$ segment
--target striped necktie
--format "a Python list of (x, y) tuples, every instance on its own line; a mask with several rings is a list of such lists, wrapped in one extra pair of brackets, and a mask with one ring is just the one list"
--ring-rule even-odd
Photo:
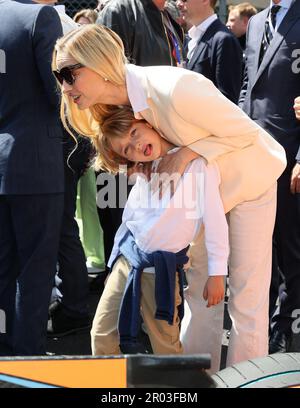
[(277, 14), (281, 8), (282, 7), (278, 5), (276, 6), (272, 6), (271, 10), (270, 11), (270, 18), (272, 26), (272, 30), (269, 22), (269, 15), (265, 22), (265, 26), (263, 38), (262, 40), (260, 53), (259, 64), (259, 66), (273, 38), (273, 31), (275, 30), (276, 24), (276, 20)]

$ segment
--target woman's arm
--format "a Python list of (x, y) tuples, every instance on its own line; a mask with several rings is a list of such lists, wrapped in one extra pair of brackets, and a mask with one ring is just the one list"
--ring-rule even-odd
[[(173, 195), (177, 187), (179, 181), (189, 163), (193, 160), (198, 158), (199, 154), (187, 147), (181, 147), (177, 152), (164, 156), (160, 162), (157, 168), (156, 172), (159, 173), (159, 177), (155, 177), (152, 172), (151, 179), (151, 191), (154, 192), (160, 190), (160, 198), (164, 194), (166, 190), (170, 188), (171, 195)], [(147, 174), (145, 168), (144, 173), (149, 178), (149, 174)], [(170, 177), (172, 181), (172, 185), (169, 185)]]
[(166, 173), (169, 175), (176, 173), (182, 175), (184, 172), (188, 164), (193, 160), (199, 157), (199, 154), (192, 150), (188, 147), (181, 147), (177, 152), (167, 155), (165, 155), (159, 164), (157, 170), (160, 173)]

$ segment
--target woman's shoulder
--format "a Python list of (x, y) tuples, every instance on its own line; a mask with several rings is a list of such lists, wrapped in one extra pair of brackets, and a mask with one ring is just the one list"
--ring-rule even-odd
[(164, 66), (151, 66), (147, 67), (144, 67), (144, 74), (147, 79), (148, 86), (165, 95), (174, 96), (184, 93), (194, 93), (198, 89), (208, 89), (212, 88), (212, 82), (203, 75), (180, 67)]
[(202, 75), (186, 69), (179, 67), (170, 66), (164, 65), (160, 65), (162, 66), (148, 66), (143, 68), (145, 73), (149, 80), (150, 79), (155, 79), (160, 80), (164, 79), (168, 82), (181, 79), (185, 77), (194, 77), (198, 75), (202, 76)]

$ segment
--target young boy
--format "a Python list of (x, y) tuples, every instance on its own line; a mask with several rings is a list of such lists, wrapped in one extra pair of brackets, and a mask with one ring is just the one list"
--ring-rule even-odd
[[(131, 191), (123, 213), (123, 221), (117, 233), (109, 264), (112, 270), (98, 305), (91, 332), (93, 355), (126, 353), (140, 350), (136, 337), (139, 322), (137, 315), (141, 312), (154, 353), (161, 354), (183, 353), (179, 337), (180, 325), (180, 307), (183, 303), (182, 294), (182, 278), (180, 264), (187, 263), (186, 249), (196, 237), (204, 224), (209, 268), (209, 274), (203, 295), (208, 307), (218, 304), (224, 298), (224, 277), (227, 273), (228, 243), (227, 224), (219, 192), (220, 179), (217, 167), (213, 164), (206, 166), (203, 159), (198, 158), (188, 166), (183, 176), (179, 178), (173, 196), (151, 191), (151, 183), (142, 175), (138, 175), (136, 182)], [(175, 151), (174, 146), (166, 140), (145, 121), (135, 119), (132, 110), (128, 107), (122, 107), (106, 118), (101, 126), (103, 135), (95, 142), (102, 165), (106, 169), (116, 173), (120, 164), (152, 162), (152, 170), (154, 173), (160, 158)]]

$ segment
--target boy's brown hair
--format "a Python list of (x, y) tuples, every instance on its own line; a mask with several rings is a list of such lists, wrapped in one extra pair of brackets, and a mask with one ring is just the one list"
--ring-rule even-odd
[(126, 135), (134, 123), (141, 121), (136, 119), (130, 106), (117, 106), (110, 114), (103, 118), (103, 121), (101, 127), (102, 134), (98, 138), (93, 140), (93, 142), (98, 153), (95, 165), (96, 169), (102, 169), (112, 173), (118, 173), (120, 165), (127, 165), (127, 167), (132, 167), (135, 163), (130, 161), (114, 152), (111, 145), (111, 139)]

